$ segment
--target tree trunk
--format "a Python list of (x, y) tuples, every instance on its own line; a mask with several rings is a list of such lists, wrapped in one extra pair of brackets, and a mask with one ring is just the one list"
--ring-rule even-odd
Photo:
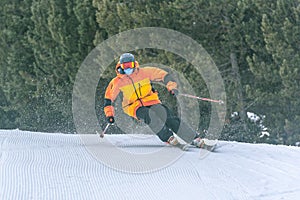
[(240, 74), (239, 75), (239, 70), (236, 53), (232, 53), (234, 52), (230, 53), (230, 57), (232, 68), (233, 73), (235, 81), (235, 85), (237, 92), (237, 102), (240, 113), (241, 120), (243, 125), (244, 132), (245, 133), (241, 136), (243, 140), (246, 133), (247, 135), (248, 131), (248, 130), (246, 122), (247, 118), (244, 102), (243, 91)]

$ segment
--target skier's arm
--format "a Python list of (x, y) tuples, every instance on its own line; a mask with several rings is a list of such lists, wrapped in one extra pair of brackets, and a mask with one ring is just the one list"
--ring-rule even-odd
[(115, 79), (113, 79), (109, 84), (106, 89), (105, 93), (104, 102), (104, 110), (105, 116), (106, 116), (109, 123), (114, 123), (114, 117), (115, 113), (114, 110), (113, 103), (118, 95), (120, 91), (117, 84), (117, 80)]
[(150, 67), (146, 70), (149, 70), (150, 78), (151, 81), (163, 82), (165, 84), (167, 89), (172, 93), (173, 91), (177, 91), (177, 84), (174, 80), (174, 79), (169, 73), (164, 70), (158, 68), (152, 67)]

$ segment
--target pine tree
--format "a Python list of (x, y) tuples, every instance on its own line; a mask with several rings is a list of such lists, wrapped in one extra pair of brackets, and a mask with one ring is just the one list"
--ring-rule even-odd
[(276, 3), (276, 7), (273, 12), (264, 16), (262, 23), (267, 49), (274, 59), (274, 63), (277, 67), (283, 85), (279, 93), (279, 107), (281, 107), (280, 111), (283, 115), (281, 119), (284, 123), (284, 130), (281, 136), (284, 143), (292, 143), (292, 138), (299, 138), (300, 133), (299, 124), (300, 111), (299, 108), (300, 103), (299, 99), (300, 89), (300, 84), (299, 80), (300, 74), (299, 36), (300, 36), (300, 15), (299, 4), (295, 1), (286, 1), (278, 0)]
[[(31, 8), (32, 15), (31, 19), (35, 27), (29, 31), (28, 36), (29, 43), (34, 52), (35, 57), (34, 66), (34, 70), (36, 74), (36, 82), (37, 90), (35, 93), (35, 107), (36, 119), (31, 119), (38, 122), (38, 126), (46, 131), (73, 131), (72, 114), (72, 90), (77, 70), (89, 52), (94, 47), (93, 42), (96, 28), (94, 19), (95, 13), (92, 7), (91, 2), (85, 1), (76, 2), (67, 0), (65, 1), (56, 0), (46, 1), (42, 0), (33, 2)], [(90, 26), (94, 28), (89, 30), (86, 25)]]
[[(4, 114), (5, 118), (10, 119), (9, 126), (15, 128), (21, 125), (20, 119), (26, 106), (31, 100), (31, 96), (35, 89), (33, 77), (34, 77), (34, 73), (31, 67), (33, 62), (32, 50), (26, 45), (26, 35), (32, 24), (30, 21), (31, 14), (29, 8), (32, 0), (18, 1), (5, 1), (5, 0), (1, 2), (1, 29), (0, 33), (1, 37), (0, 44), (1, 48), (0, 65), (1, 89), (6, 97), (2, 97), (7, 101), (3, 105), (5, 110)], [(3, 127), (7, 127), (5, 123)]]

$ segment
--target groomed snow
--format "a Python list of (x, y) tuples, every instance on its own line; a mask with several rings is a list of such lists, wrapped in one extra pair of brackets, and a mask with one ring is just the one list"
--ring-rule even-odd
[[(95, 199), (99, 200), (124, 199), (210, 199), (238, 200), (245, 199), (273, 200), (280, 199), (300, 199), (300, 148), (277, 145), (239, 143), (235, 142), (219, 142), (219, 148), (213, 153), (206, 154), (193, 147), (187, 152), (182, 152), (176, 148), (168, 146), (160, 141), (154, 136), (108, 135), (102, 141), (95, 135), (88, 136), (28, 132), (16, 130), (1, 130), (0, 135), (0, 199), (6, 200), (33, 199), (47, 199), (51, 200), (62, 199)], [(149, 159), (149, 169), (143, 171), (143, 167), (147, 161), (143, 160), (138, 168), (132, 164), (139, 156)], [(115, 152), (122, 152), (131, 156), (118, 157)], [(113, 166), (109, 164), (108, 160), (116, 160), (117, 165)], [(155, 155), (156, 163), (150, 163), (151, 155)]]

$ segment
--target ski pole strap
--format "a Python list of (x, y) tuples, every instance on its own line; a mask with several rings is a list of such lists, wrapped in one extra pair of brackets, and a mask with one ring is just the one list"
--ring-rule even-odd
[(182, 93), (178, 94), (178, 95), (187, 97), (196, 99), (204, 101), (215, 102), (216, 103), (223, 104), (225, 103), (221, 100), (216, 100), (207, 98), (199, 97), (193, 95), (187, 94), (183, 94)]

